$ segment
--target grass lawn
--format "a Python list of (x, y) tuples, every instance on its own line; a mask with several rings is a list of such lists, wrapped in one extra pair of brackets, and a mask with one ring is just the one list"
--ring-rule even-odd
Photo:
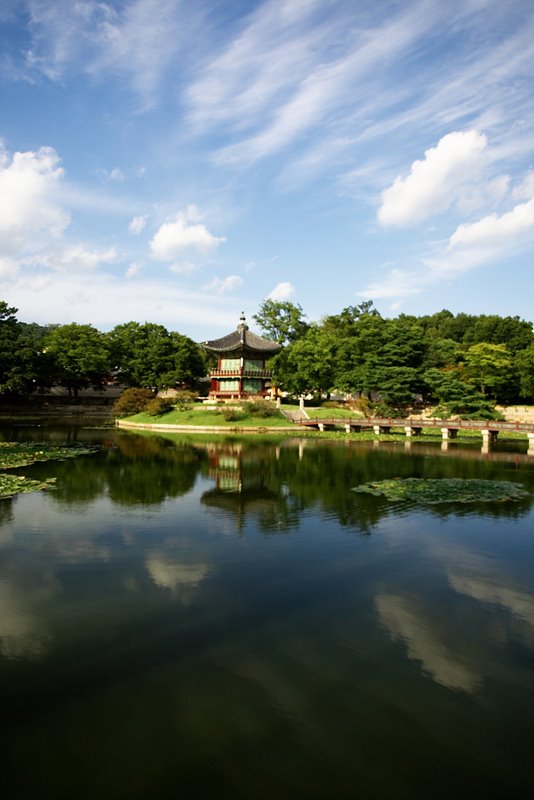
[(312, 407), (304, 409), (310, 419), (354, 419), (363, 418), (364, 415), (357, 411), (344, 408)]
[(151, 416), (143, 412), (126, 418), (126, 421), (144, 424), (204, 426), (219, 426), (231, 428), (246, 427), (288, 427), (292, 425), (280, 412), (275, 416), (269, 417), (252, 416), (248, 414), (237, 420), (226, 420), (222, 414), (214, 410), (208, 410), (204, 405), (181, 411), (176, 409), (160, 416)]

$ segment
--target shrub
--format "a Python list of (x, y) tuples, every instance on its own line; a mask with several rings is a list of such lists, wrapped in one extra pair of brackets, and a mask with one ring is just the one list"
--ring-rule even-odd
[(146, 408), (148, 403), (154, 398), (154, 393), (149, 389), (136, 387), (132, 387), (124, 390), (113, 406), (113, 416), (120, 417), (128, 416), (143, 412)]
[(367, 417), (371, 415), (371, 403), (368, 397), (362, 396), (359, 398), (350, 400), (347, 404), (348, 408), (352, 411), (358, 412)]
[(279, 411), (276, 405), (266, 400), (259, 399), (257, 400), (249, 401), (247, 404), (247, 410), (250, 415), (263, 418), (278, 416)]
[(180, 411), (185, 411), (191, 408), (196, 398), (196, 394), (194, 392), (186, 390), (180, 390), (176, 395), (173, 400), (175, 407)]
[(160, 416), (174, 410), (174, 402), (171, 398), (155, 397), (147, 403), (145, 411), (151, 416)]
[(233, 406), (227, 406), (222, 408), (220, 412), (223, 416), (226, 421), (237, 421), (245, 419), (247, 415), (245, 411), (241, 407)]

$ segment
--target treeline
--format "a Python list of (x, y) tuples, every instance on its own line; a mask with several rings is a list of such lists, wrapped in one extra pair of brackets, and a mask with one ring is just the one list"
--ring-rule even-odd
[(300, 305), (266, 300), (254, 318), (266, 335), (283, 343), (285, 347), (272, 362), (276, 384), (293, 395), (309, 394), (324, 397), (335, 391), (362, 397), (361, 404), (370, 403), (378, 413), (395, 413), (413, 407), (415, 398), (426, 404), (438, 405), (440, 413), (478, 416), (491, 414), (496, 403), (508, 404), (534, 401), (534, 336), (532, 323), (514, 316), (454, 314), (447, 310), (420, 317), (402, 314), (387, 320), (368, 302), (345, 308), (338, 314), (324, 317), (319, 323), (307, 323)]
[[(424, 316), (401, 315), (384, 319), (370, 301), (345, 308), (338, 314), (324, 317), (318, 322), (308, 322), (299, 304), (265, 300), (254, 318), (265, 335), (285, 345), (271, 363), (275, 385), (295, 397), (303, 394), (325, 399), (334, 391), (358, 397), (363, 408), (367, 404), (379, 413), (396, 413), (412, 407), (416, 401), (439, 406), (440, 413), (478, 416), (491, 414), (496, 403), (534, 402), (534, 336), (532, 323), (513, 316), (454, 314), (447, 310)], [(74, 397), (80, 389), (110, 382), (156, 390), (178, 386), (198, 389), (198, 382), (207, 375), (209, 363), (205, 350), (190, 338), (154, 323), (127, 322), (104, 334), (91, 325), (76, 324), (43, 326), (17, 321), (17, 310), (0, 301), (0, 397), (23, 397), (57, 384), (66, 387)]]
[(111, 332), (102, 333), (90, 324), (75, 324), (40, 326), (35, 323), (27, 324), (16, 320), (17, 309), (0, 300), (0, 396), (7, 398), (26, 397), (55, 385), (65, 386), (73, 397), (77, 397), (79, 390), (91, 386), (99, 387), (107, 383), (114, 382), (126, 386), (148, 387), (157, 390), (180, 385), (195, 387), (198, 380), (206, 374), (206, 363), (204, 350), (187, 336), (173, 332), (158, 324), (130, 322), (116, 326)]

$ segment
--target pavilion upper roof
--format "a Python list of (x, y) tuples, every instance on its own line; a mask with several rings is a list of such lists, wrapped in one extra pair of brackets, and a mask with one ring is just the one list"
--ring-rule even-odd
[(254, 351), (273, 355), (281, 350), (282, 346), (277, 342), (257, 335), (251, 332), (245, 322), (244, 314), (241, 314), (240, 323), (235, 331), (217, 339), (204, 342), (204, 347), (208, 350), (219, 353), (237, 351), (243, 350)]

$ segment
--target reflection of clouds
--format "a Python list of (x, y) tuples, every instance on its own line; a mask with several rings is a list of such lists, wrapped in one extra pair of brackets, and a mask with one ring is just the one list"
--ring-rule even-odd
[(31, 584), (11, 576), (0, 578), (0, 653), (8, 659), (23, 658), (38, 660), (47, 649), (51, 637), (43, 626), (43, 604), (55, 594), (56, 586), (54, 580), (39, 575)]
[(429, 674), (436, 682), (451, 689), (474, 692), (480, 684), (480, 676), (470, 669), (451, 653), (436, 632), (435, 627), (429, 620), (425, 619), (420, 609), (406, 597), (400, 595), (383, 594), (376, 596), (375, 601), (381, 624), (387, 628), (393, 640), (401, 640), (406, 644), (408, 657), (412, 660), (421, 663), (424, 672)]
[(452, 588), (460, 593), (471, 597), (479, 601), (499, 606), (509, 610), (512, 614), (526, 620), (534, 629), (534, 598), (531, 594), (511, 588), (493, 578), (465, 576), (449, 574), (449, 582)]
[(196, 588), (207, 576), (210, 571), (209, 565), (204, 563), (185, 563), (162, 553), (153, 553), (148, 555), (145, 564), (151, 578), (158, 587), (168, 589), (175, 594), (182, 589)]

